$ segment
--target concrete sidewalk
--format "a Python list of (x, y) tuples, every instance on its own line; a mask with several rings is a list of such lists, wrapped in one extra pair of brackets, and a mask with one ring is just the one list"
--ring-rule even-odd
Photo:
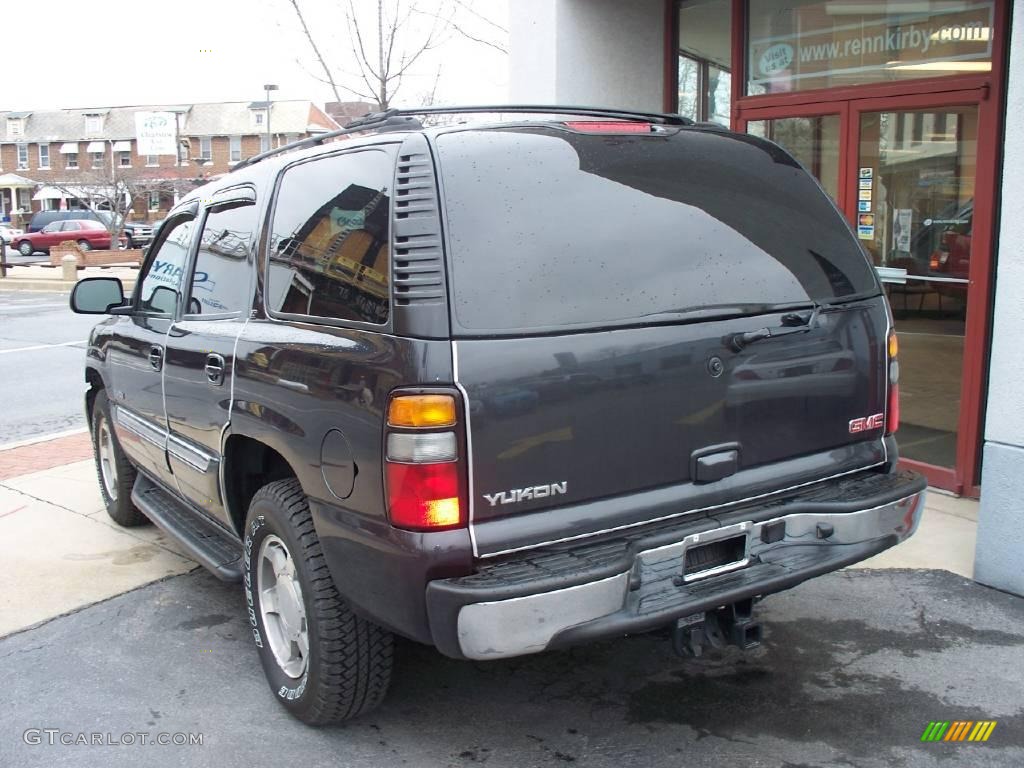
[[(87, 433), (0, 452), (0, 560), (4, 565), (7, 588), (0, 593), (0, 637), (129, 591), (156, 580), (186, 572), (196, 567), (154, 525), (125, 530), (110, 520), (101, 501)], [(78, 459), (65, 464), (67, 458)]]
[[(158, 528), (148, 526), (125, 530), (109, 520), (100, 498), (88, 433), (83, 433), (0, 451), (0, 555), (14, 584), (0, 594), (0, 637), (152, 582), (196, 568)], [(954, 498), (931, 491), (919, 531), (908, 541), (855, 567), (864, 568), (944, 569), (968, 578), (972, 577), (978, 504), (974, 501)]]

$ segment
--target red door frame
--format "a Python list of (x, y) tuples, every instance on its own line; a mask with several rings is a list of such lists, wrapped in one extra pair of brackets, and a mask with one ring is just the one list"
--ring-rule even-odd
[[(743, 110), (741, 114), (733, 118), (734, 129), (740, 132), (747, 132), (748, 122), (793, 117), (812, 117), (830, 115), (838, 115), (840, 122), (840, 153), (848, 146), (850, 121), (848, 117), (851, 111), (849, 102), (837, 101), (831, 101), (797, 105), (792, 107), (772, 106)], [(847, 216), (847, 206), (850, 201), (851, 179), (856, 179), (856, 168), (851, 169), (849, 163), (841, 161), (838, 170), (838, 196), (835, 205)]]
[[(975, 217), (969, 278), (971, 298), (968, 304), (956, 467), (951, 469), (906, 460), (902, 463), (925, 474), (931, 485), (974, 497), (980, 494), (980, 446), (983, 423), (991, 320), (1003, 123), (1002, 112), (1004, 103), (1010, 0), (995, 0), (992, 71), (984, 74), (921, 79), (746, 97), (746, 23), (748, 0), (732, 0), (732, 128), (745, 131), (747, 120), (826, 114), (841, 114), (841, 147), (848, 148), (839, 170), (840, 207), (852, 222), (856, 220), (850, 189), (857, 172), (857, 158), (860, 141), (860, 117), (864, 112), (893, 111), (972, 105), (978, 107), (978, 132), (975, 189)], [(678, 0), (665, 0), (665, 66), (664, 109), (674, 111), (677, 102)]]

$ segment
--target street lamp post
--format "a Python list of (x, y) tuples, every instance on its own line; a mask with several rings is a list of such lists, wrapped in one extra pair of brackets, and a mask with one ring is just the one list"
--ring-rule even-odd
[(265, 84), (264, 87), (266, 98), (265, 104), (266, 110), (266, 123), (267, 145), (268, 152), (272, 147), (271, 118), (271, 92), (278, 90), (278, 86), (275, 84)]

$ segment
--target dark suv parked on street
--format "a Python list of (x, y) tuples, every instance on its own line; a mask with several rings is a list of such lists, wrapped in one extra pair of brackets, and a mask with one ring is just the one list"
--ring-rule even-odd
[(83, 279), (71, 297), (74, 311), (111, 315), (90, 334), (85, 375), (100, 486), (111, 518), (126, 526), (155, 521), (220, 578), (242, 580), (252, 635), (273, 692), (284, 706), (308, 724), (348, 719), (379, 703), (389, 682), (394, 634), (432, 645), (453, 658), (490, 660), (666, 627), (682, 654), (727, 643), (749, 648), (761, 639), (752, 604), (767, 595), (879, 553), (913, 534), (925, 501), (923, 478), (897, 469), (897, 344), (888, 307), (875, 273), (831, 200), (789, 154), (771, 142), (670, 116), (582, 108), (490, 107), (447, 111), (505, 113), (474, 123), (429, 127), (398, 111), (369, 116), (354, 126), (258, 156), (179, 203), (159, 232), (127, 301), (116, 278)]

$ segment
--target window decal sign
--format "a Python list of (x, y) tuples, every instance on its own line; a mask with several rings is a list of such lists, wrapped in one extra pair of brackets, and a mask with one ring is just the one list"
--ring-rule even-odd
[(992, 61), (993, 3), (989, 0), (968, 0), (958, 3), (916, 3), (912, 12), (900, 13), (895, 10), (886, 13), (886, 4), (880, 3), (877, 13), (863, 12), (843, 16), (830, 13), (826, 2), (795, 4), (773, 22), (773, 35), (757, 38), (759, 24), (752, 25), (749, 47), (750, 81), (751, 86), (765, 86), (772, 92), (819, 86), (799, 82), (814, 78), (833, 78), (838, 75), (855, 74), (861, 82), (888, 80), (899, 70), (921, 70), (920, 76), (933, 76), (940, 71), (957, 72), (957, 62)]

